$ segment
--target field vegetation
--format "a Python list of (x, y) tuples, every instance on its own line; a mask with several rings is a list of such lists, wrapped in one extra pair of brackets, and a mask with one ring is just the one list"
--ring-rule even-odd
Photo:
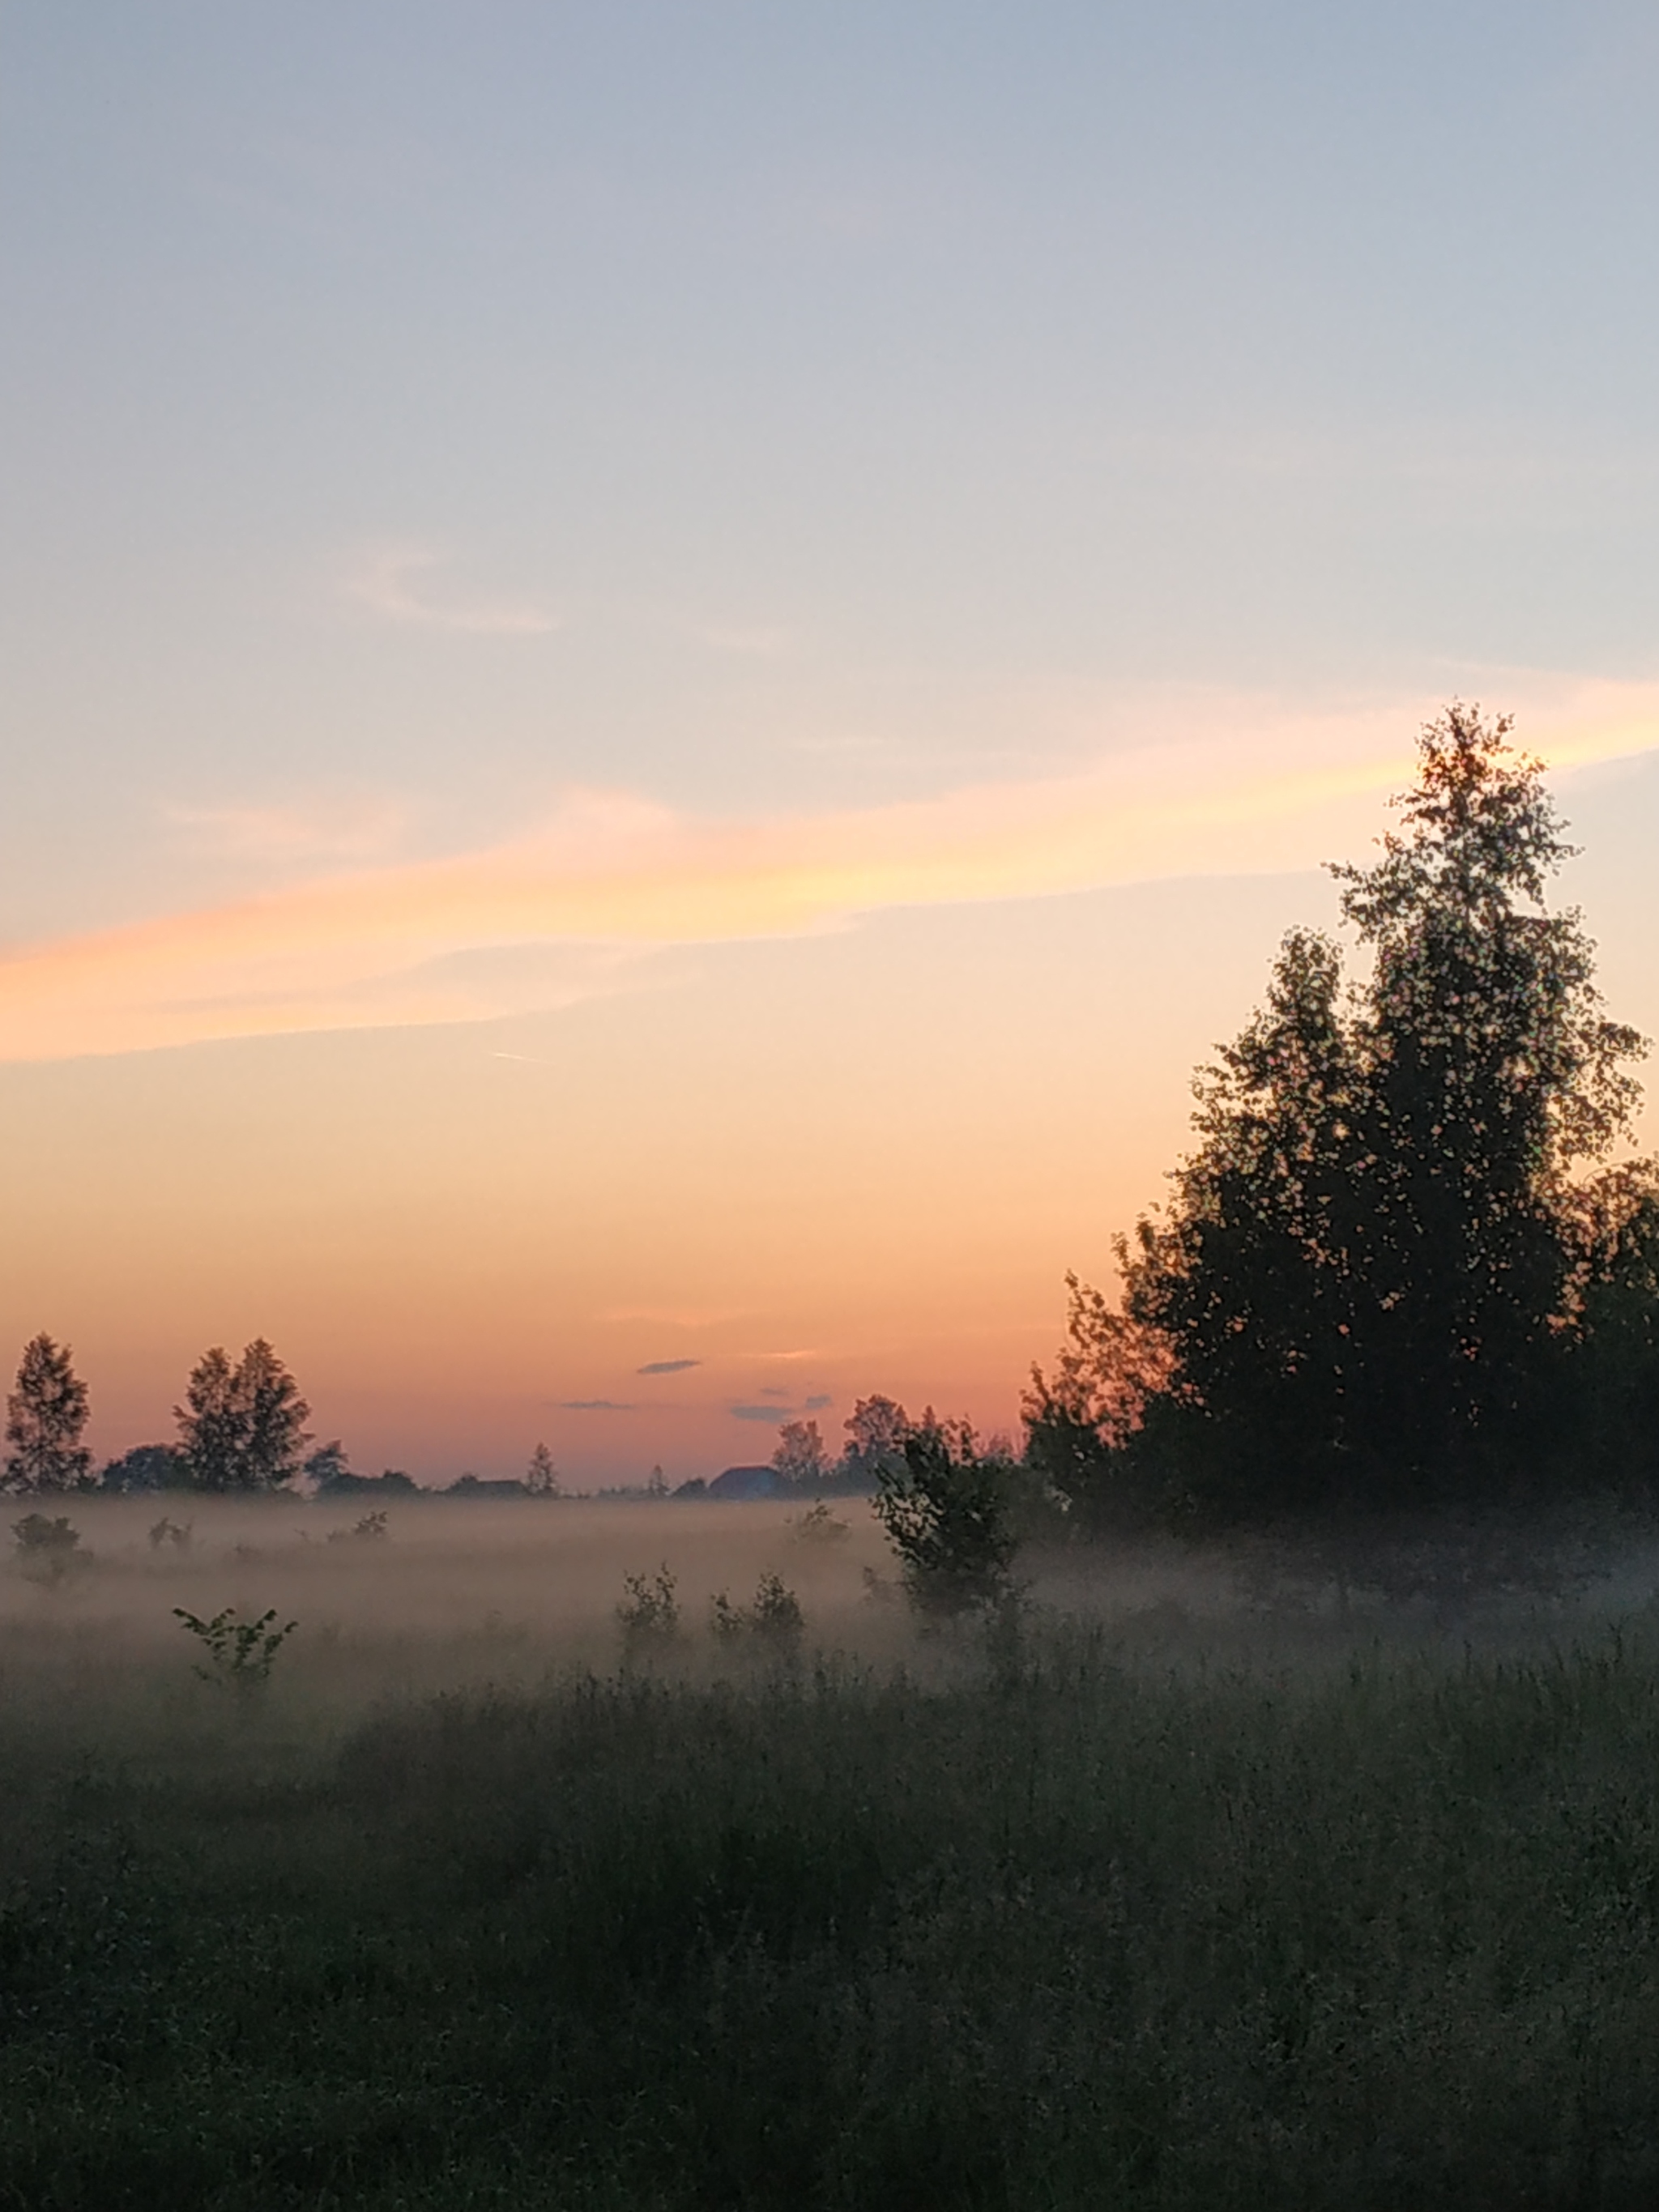
[[(1027, 1551), (1021, 1604), (942, 1621), (897, 1601), (874, 1516), (848, 1501), (842, 1542), (802, 1541), (784, 1508), (416, 1506), (373, 1539), (328, 1543), (329, 1508), (209, 1502), (185, 1546), (152, 1543), (137, 1500), (82, 1506), (94, 1567), (54, 1584), (8, 1576), (1, 1613), (0, 2203), (21, 2208), (635, 2207), (1637, 2207), (1659, 2184), (1650, 2054), (1659, 2031), (1658, 1539), (1629, 1524), (1610, 1533), (1619, 1577), (1501, 1583), (1397, 1597), (1282, 1547)], [(259, 1682), (220, 1685), (174, 1611), (298, 1623)], [(800, 1638), (716, 1634), (709, 1601), (772, 1579), (798, 1601)], [(617, 1613), (628, 1574), (678, 1589), (678, 1632), (643, 1647)]]

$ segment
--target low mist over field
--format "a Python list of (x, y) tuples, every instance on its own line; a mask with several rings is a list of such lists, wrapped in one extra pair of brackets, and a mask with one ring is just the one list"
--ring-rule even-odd
[(301, 1624), (280, 1667), (327, 1705), (337, 1695), (349, 1709), (381, 1687), (441, 1688), (463, 1680), (521, 1681), (580, 1664), (614, 1671), (624, 1641), (617, 1615), (627, 1575), (668, 1571), (677, 1583), (688, 1653), (707, 1644), (710, 1601), (720, 1589), (746, 1603), (763, 1572), (777, 1571), (798, 1593), (815, 1642), (893, 1651), (903, 1608), (870, 1603), (864, 1573), (878, 1572), (896, 1601), (891, 1557), (865, 1499), (836, 1502), (831, 1540), (799, 1538), (805, 1505), (542, 1503), (468, 1504), (439, 1498), (395, 1507), (373, 1520), (359, 1507), (274, 1498), (249, 1503), (170, 1496), (161, 1498), (76, 1502), (70, 1516), (94, 1562), (56, 1589), (41, 1589), (15, 1572), (0, 1578), (0, 1629), (27, 1673), (26, 1654), (76, 1648), (88, 1664), (140, 1662), (149, 1675), (187, 1678), (192, 1656), (171, 1608), (210, 1616), (228, 1604), (247, 1619), (270, 1607)]
[[(998, 1634), (1041, 1638), (1065, 1627), (1091, 1633), (1126, 1664), (1316, 1668), (1374, 1650), (1436, 1661), (1474, 1644), (1496, 1651), (1555, 1649), (1640, 1612), (1659, 1594), (1659, 1529), (1645, 1516), (1577, 1516), (1556, 1522), (1371, 1525), (1322, 1544), (1282, 1534), (1199, 1544), (1146, 1536), (1088, 1548), (1055, 1541), (1024, 1550), (1003, 1631), (977, 1616), (934, 1620), (907, 1604), (895, 1555), (866, 1498), (744, 1504), (418, 1501), (386, 1510), (277, 1497), (252, 1502), (176, 1497), (73, 1502), (76, 1566), (55, 1583), (39, 1580), (15, 1542), (0, 1579), (0, 1639), (10, 1695), (20, 1707), (77, 1686), (76, 1726), (98, 1726), (92, 1693), (160, 1700), (173, 1725), (215, 1710), (192, 1684), (200, 1656), (174, 1609), (207, 1619), (230, 1607), (245, 1621), (270, 1612), (297, 1625), (271, 1670), (271, 1698), (246, 1717), (277, 1711), (331, 1731), (382, 1696), (489, 1685), (521, 1688), (634, 1667), (698, 1683), (777, 1655), (715, 1632), (711, 1609), (717, 1595), (745, 1607), (764, 1576), (776, 1576), (799, 1601), (803, 1632), (785, 1655), (792, 1665), (827, 1660), (975, 1680)], [(627, 1579), (667, 1573), (679, 1619), (663, 1638), (629, 1639)]]

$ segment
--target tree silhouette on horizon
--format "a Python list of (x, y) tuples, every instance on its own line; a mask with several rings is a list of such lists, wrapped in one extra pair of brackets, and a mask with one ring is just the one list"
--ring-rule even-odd
[(1607, 1018), (1594, 984), (1594, 950), (1577, 909), (1549, 910), (1548, 882), (1570, 854), (1537, 761), (1510, 748), (1509, 721), (1455, 702), (1420, 735), (1418, 781), (1393, 802), (1404, 818), (1370, 866), (1335, 866), (1343, 920), (1370, 960), (1363, 981), (1348, 983), (1338, 941), (1297, 928), (1284, 938), (1262, 1008), (1195, 1079), (1197, 1147), (1173, 1170), (1170, 1200), (1119, 1243), (1121, 1310), (1074, 1282), (1068, 1347), (1052, 1376), (1036, 1374), (1025, 1411), (1034, 1454), (1057, 1486), (1083, 1498), (1120, 1486), (1151, 1499), (1228, 1515), (1516, 1493), (1535, 1480), (1574, 1404), (1571, 1369), (1587, 1343), (1614, 1255), (1652, 1212), (1652, 1164), (1607, 1165), (1641, 1095), (1627, 1065), (1646, 1048), (1637, 1032)]

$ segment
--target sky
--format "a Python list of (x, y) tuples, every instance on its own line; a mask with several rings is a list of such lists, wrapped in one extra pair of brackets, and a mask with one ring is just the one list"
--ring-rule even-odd
[(878, 1390), (1010, 1429), (1025, 1374), (1060, 1339), (1067, 1268), (1109, 1285), (1113, 1249), (1187, 1143), (1190, 1071), (1247, 1019), (1283, 931), (1335, 918), (1323, 860), (1364, 858), (1425, 721), (1453, 696), (1514, 714), (1583, 848), (1561, 891), (1583, 905), (1612, 1012), (1659, 1033), (1659, 17), (1640, 5), (938, 0), (8, 0), (0, 45), (0, 1352), (43, 1328), (74, 1346), (102, 1452), (162, 1436), (200, 1351), (267, 1335), (360, 1468), (515, 1474), (544, 1438), (573, 1486), (691, 1475), (769, 1455), (781, 1419), (811, 1416), (835, 1442), (855, 1398)]

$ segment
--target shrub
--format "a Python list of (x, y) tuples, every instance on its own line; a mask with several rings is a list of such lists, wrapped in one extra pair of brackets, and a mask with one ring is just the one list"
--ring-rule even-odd
[(878, 1468), (874, 1509), (900, 1561), (902, 1579), (913, 1604), (925, 1614), (940, 1618), (1001, 1602), (1012, 1589), (1010, 1571), (1017, 1544), (1009, 1511), (1011, 1467), (1001, 1458), (981, 1455), (969, 1423), (941, 1421), (930, 1410), (903, 1442), (902, 1459), (890, 1455)]
[(264, 1686), (269, 1680), (277, 1652), (299, 1624), (292, 1620), (278, 1630), (270, 1626), (278, 1618), (273, 1607), (252, 1622), (238, 1622), (234, 1608), (226, 1608), (207, 1621), (183, 1608), (174, 1607), (173, 1613), (204, 1648), (209, 1664), (193, 1668), (200, 1679), (246, 1693)]
[(18, 1571), (25, 1578), (42, 1587), (55, 1589), (93, 1565), (93, 1554), (81, 1548), (81, 1536), (66, 1516), (52, 1517), (32, 1512), (13, 1524)]
[(851, 1534), (850, 1525), (835, 1515), (825, 1502), (819, 1500), (805, 1511), (787, 1522), (793, 1540), (816, 1546), (828, 1546), (843, 1543)]
[(386, 1539), (388, 1533), (388, 1513), (384, 1510), (374, 1510), (367, 1514), (349, 1529), (337, 1529), (328, 1532), (325, 1540), (330, 1544), (343, 1542), (375, 1542)]
[(630, 1656), (671, 1644), (678, 1636), (681, 1620), (675, 1578), (665, 1563), (653, 1578), (641, 1573), (623, 1577), (624, 1599), (616, 1607), (617, 1617), (623, 1631), (625, 1653)]
[(797, 1655), (804, 1632), (804, 1621), (798, 1599), (775, 1571), (762, 1575), (751, 1606), (736, 1607), (724, 1591), (715, 1595), (711, 1605), (711, 1631), (719, 1643), (729, 1648), (746, 1644), (786, 1659)]

